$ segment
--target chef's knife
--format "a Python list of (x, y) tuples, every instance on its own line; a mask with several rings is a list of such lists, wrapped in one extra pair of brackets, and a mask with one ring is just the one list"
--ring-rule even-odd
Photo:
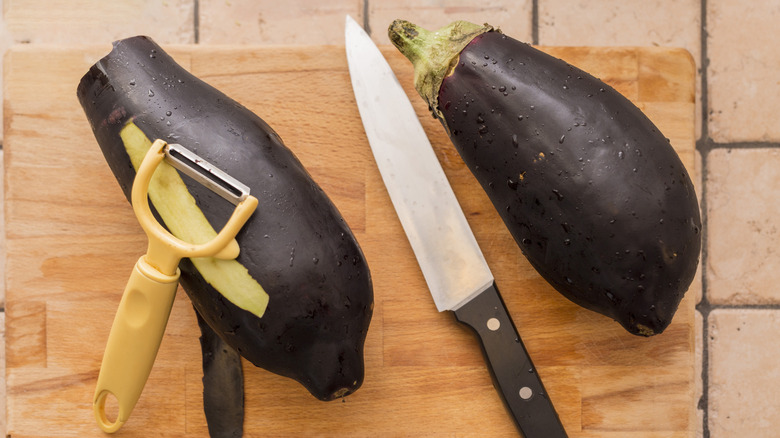
[(472, 328), (478, 336), (495, 385), (525, 438), (554, 438), (567, 436), (551, 401), (509, 315), (495, 284), (492, 274), (414, 110), (404, 91), (384, 57), (360, 25), (348, 16), (345, 29), (346, 51), (354, 93), (366, 134), (384, 183), (439, 311), (452, 311), (458, 321)]

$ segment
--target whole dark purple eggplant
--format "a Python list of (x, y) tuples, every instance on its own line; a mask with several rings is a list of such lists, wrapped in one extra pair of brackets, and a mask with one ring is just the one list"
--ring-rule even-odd
[[(362, 383), (364, 374), (363, 347), (373, 308), (373, 294), (369, 270), (358, 243), (337, 209), (271, 127), (242, 105), (190, 74), (148, 37), (135, 37), (116, 42), (112, 51), (91, 68), (78, 85), (77, 94), (106, 160), (129, 200), (136, 162), (154, 138), (180, 144), (248, 186), (260, 204), (237, 237), (241, 252), (234, 263), (184, 259), (180, 264), (182, 284), (198, 312), (209, 326), (228, 344), (256, 366), (301, 382), (317, 399), (332, 400), (354, 392)], [(223, 226), (234, 208), (208, 189), (184, 177), (184, 198), (191, 197), (196, 205), (193, 216), (203, 215), (215, 231)], [(155, 203), (150, 187), (153, 209), (160, 219), (193, 220), (178, 211), (163, 213), (170, 197)], [(230, 276), (221, 268), (230, 263)]]
[(461, 157), (483, 187), (525, 256), (539, 273), (562, 294), (579, 305), (615, 319), (630, 333), (646, 336), (660, 333), (669, 325), (696, 272), (701, 244), (699, 205), (689, 175), (667, 139), (637, 107), (611, 87), (586, 72), (487, 26), (458, 21), (434, 33), (398, 19), (388, 29), (392, 43), (414, 64), (416, 88), (446, 130)]

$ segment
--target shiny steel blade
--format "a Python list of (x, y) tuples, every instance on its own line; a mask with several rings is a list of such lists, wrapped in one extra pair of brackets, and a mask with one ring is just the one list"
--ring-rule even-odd
[(167, 144), (163, 150), (165, 155), (166, 162), (211, 190), (236, 206), (250, 194), (250, 189), (245, 185), (228, 174), (181, 145), (177, 144)]
[(426, 280), (438, 310), (455, 310), (492, 284), (493, 277), (488, 266), (431, 145), (408, 98), (387, 62), (371, 39), (353, 19), (347, 16), (345, 33), (347, 58), (354, 92), (367, 137), (387, 190)]

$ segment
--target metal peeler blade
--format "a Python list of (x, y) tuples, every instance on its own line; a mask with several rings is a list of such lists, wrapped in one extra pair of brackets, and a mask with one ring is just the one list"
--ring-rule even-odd
[(249, 195), (250, 189), (239, 181), (205, 160), (196, 154), (179, 144), (168, 144), (163, 150), (166, 160), (170, 165), (192, 178), (199, 183), (207, 187), (231, 203), (237, 205)]

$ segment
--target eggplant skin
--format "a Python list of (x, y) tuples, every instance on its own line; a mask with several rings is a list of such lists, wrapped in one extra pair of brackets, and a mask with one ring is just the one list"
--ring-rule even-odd
[(203, 404), (210, 438), (241, 438), (243, 434), (244, 410), (244, 381), (241, 357), (238, 352), (226, 344), (212, 329), (196, 310), (196, 315), (201, 334), (200, 341), (202, 356), (203, 382)]
[[(206, 281), (190, 259), (181, 260), (181, 284), (200, 315), (225, 342), (258, 367), (300, 381), (317, 399), (330, 400), (348, 395), (360, 387), (364, 378), (363, 347), (373, 309), (373, 291), (369, 269), (356, 239), (339, 211), (270, 126), (243, 106), (186, 71), (148, 37), (140, 36), (117, 41), (109, 54), (90, 68), (80, 83), (76, 92), (105, 158), (129, 201), (135, 171), (119, 133), (133, 123), (150, 141), (158, 138), (184, 146), (246, 185), (260, 202), (255, 212), (236, 237), (241, 250), (237, 260), (268, 295), (268, 305), (261, 317), (237, 306)], [(233, 211), (233, 206), (185, 176), (186, 187), (213, 228), (219, 230)]]
[(696, 194), (689, 175), (668, 140), (636, 106), (611, 87), (586, 72), (486, 26), (457, 53), (432, 105), (460, 155), (481, 185), (529, 262), (554, 288), (576, 304), (617, 320), (629, 333), (646, 336), (662, 333), (669, 325), (696, 272), (701, 246), (701, 221)]

